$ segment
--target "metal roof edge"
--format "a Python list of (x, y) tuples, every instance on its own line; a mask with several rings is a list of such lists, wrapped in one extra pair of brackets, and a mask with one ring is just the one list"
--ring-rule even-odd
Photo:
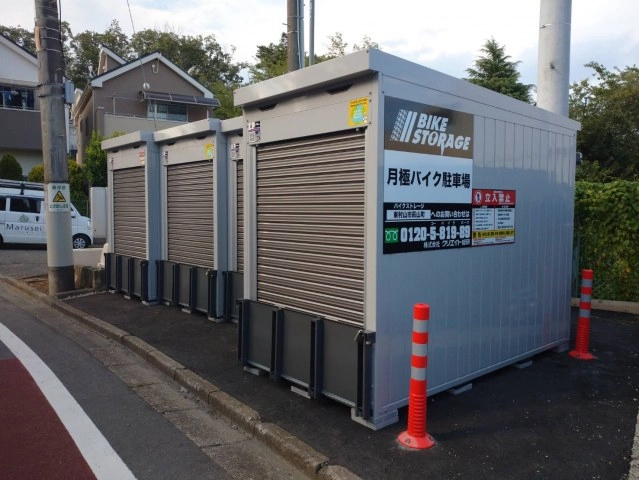
[(134, 132), (104, 140), (101, 143), (102, 150), (113, 150), (141, 143), (153, 143), (153, 132), (147, 131), (137, 131)]
[(153, 133), (153, 138), (155, 142), (160, 143), (187, 137), (197, 136), (211, 132), (217, 132), (221, 131), (221, 120), (214, 118), (209, 118), (172, 127), (154, 132)]
[(460, 97), (469, 101), (481, 103), (498, 109), (515, 113), (577, 132), (581, 128), (579, 123), (569, 118), (540, 108), (490, 90), (419, 64), (376, 49), (363, 50), (241, 88), (234, 92), (235, 105), (244, 107), (274, 102), (282, 98), (297, 96), (303, 92), (331, 85), (338, 85), (352, 79), (373, 73), (411, 83), (418, 83), (436, 91)]
[(374, 72), (371, 68), (371, 50), (362, 50), (351, 54), (314, 65), (235, 90), (234, 95), (234, 106), (248, 106), (253, 104), (269, 102), (284, 97), (289, 97), (311, 89), (316, 89), (327, 85), (336, 84)]
[(226, 119), (221, 121), (221, 132), (234, 132), (239, 130), (243, 130), (245, 124), (245, 120), (244, 116), (233, 117), (235, 118)]
[(396, 56), (375, 50), (371, 56), (371, 68), (385, 76), (408, 82), (415, 83), (415, 78), (420, 78), (430, 89), (457, 96), (470, 101), (484, 104), (501, 110), (513, 112), (518, 114), (571, 130), (577, 131), (581, 128), (579, 123), (567, 117), (542, 109), (538, 107), (474, 84), (466, 80), (448, 75), (425, 66), (401, 58)]

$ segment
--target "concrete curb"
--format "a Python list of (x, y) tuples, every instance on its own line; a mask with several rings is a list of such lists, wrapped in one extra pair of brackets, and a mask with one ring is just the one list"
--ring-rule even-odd
[(100, 319), (64, 303), (37, 290), (22, 281), (5, 277), (0, 280), (26, 293), (40, 302), (68, 316), (110, 339), (123, 345), (181, 385), (201, 400), (273, 449), (305, 473), (317, 478), (332, 480), (356, 480), (360, 478), (342, 466), (329, 465), (329, 458), (321, 454), (307, 444), (275, 424), (262, 422), (258, 412), (226, 393), (210, 382), (202, 378), (162, 352), (156, 349), (139, 338)]
[[(639, 314), (639, 303), (635, 302), (591, 299), (591, 310), (599, 310), (623, 313)], [(571, 298), (571, 307), (579, 307), (580, 298)]]

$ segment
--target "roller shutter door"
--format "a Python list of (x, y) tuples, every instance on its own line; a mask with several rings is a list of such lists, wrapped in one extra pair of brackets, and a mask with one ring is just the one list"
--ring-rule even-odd
[(113, 170), (114, 250), (116, 254), (146, 259), (146, 242), (145, 167), (136, 167), (134, 168)]
[(168, 260), (173, 262), (210, 268), (214, 268), (214, 200), (213, 165), (211, 161), (206, 160), (201, 162), (186, 163), (167, 166), (167, 208)]
[(236, 163), (236, 183), (237, 187), (236, 218), (237, 242), (236, 246), (237, 258), (237, 266), (236, 270), (242, 274), (244, 271), (244, 184), (243, 161), (239, 159)]
[(365, 167), (364, 133), (348, 132), (261, 146), (258, 150), (257, 167), (257, 297), (259, 301), (306, 312), (326, 318), (349, 323), (363, 324), (364, 275), (364, 207)]

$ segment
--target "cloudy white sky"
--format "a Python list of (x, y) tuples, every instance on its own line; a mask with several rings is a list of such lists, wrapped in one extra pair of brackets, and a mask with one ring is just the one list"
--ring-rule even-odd
[[(514, 60), (522, 61), (519, 67), (524, 83), (536, 83), (539, 12), (540, 0), (400, 0), (372, 2), (345, 0), (315, 0), (315, 52), (320, 54), (326, 51), (328, 36), (340, 32), (350, 47), (368, 35), (385, 51), (456, 77), (464, 77), (484, 42), (492, 36)], [(256, 46), (277, 43), (286, 26), (286, 0), (127, 0), (59, 0), (63, 20), (68, 21), (74, 34), (87, 30), (103, 32), (115, 18), (127, 35), (146, 28), (169, 29), (184, 35), (215, 35), (219, 43), (229, 48), (235, 48), (234, 60), (255, 62)], [(571, 82), (590, 77), (592, 71), (583, 67), (586, 62), (596, 61), (609, 68), (630, 66), (639, 62), (639, 0), (572, 0)], [(0, 0), (0, 24), (30, 28), (34, 25), (34, 0)], [(306, 0), (306, 51), (309, 44), (309, 0)]]

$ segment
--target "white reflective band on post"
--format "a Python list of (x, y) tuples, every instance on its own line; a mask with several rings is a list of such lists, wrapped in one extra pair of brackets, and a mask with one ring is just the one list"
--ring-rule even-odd
[(427, 378), (427, 369), (425, 368), (411, 367), (411, 379), (419, 381), (425, 381)]
[(426, 333), (428, 330), (428, 321), (426, 320), (418, 320), (414, 319), (413, 324), (413, 331), (419, 333)]
[(412, 355), (421, 357), (425, 357), (427, 356), (428, 344), (420, 344), (413, 342), (412, 347)]

